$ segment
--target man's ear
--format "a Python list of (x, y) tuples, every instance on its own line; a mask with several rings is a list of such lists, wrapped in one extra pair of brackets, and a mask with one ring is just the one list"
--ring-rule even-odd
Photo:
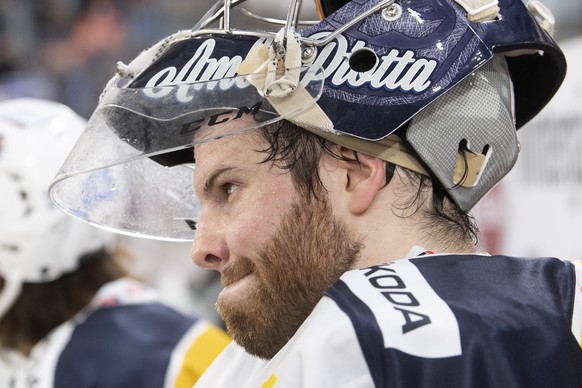
[(354, 151), (344, 147), (340, 147), (338, 151), (344, 160), (341, 164), (345, 169), (346, 177), (344, 190), (347, 196), (347, 204), (350, 211), (355, 214), (360, 214), (365, 212), (371, 205), (377, 194), (384, 186), (386, 178), (385, 175), (385, 162), (380, 159), (361, 153), (354, 154)]

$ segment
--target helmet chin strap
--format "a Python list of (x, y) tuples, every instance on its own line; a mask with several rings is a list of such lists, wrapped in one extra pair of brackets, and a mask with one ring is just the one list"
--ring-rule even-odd
[(23, 277), (18, 273), (14, 271), (3, 273), (1, 275), (4, 281), (4, 285), (0, 293), (0, 320), (5, 315), (12, 306), (20, 294), (22, 287), (23, 281)]

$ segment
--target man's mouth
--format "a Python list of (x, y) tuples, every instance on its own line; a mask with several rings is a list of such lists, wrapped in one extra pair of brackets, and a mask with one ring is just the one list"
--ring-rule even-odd
[(227, 287), (237, 283), (245, 278), (251, 274), (247, 274), (240, 277), (235, 278), (231, 277), (227, 278), (221, 277), (221, 280), (223, 287)]
[(253, 273), (251, 267), (247, 265), (236, 265), (230, 266), (224, 269), (221, 274), (221, 282), (223, 287), (227, 287), (238, 282)]
[(223, 288), (218, 295), (218, 299), (224, 303), (228, 303), (232, 306), (239, 306), (243, 305), (245, 300), (246, 300), (253, 294), (253, 290), (257, 288), (257, 280), (254, 273), (249, 273), (242, 276), (230, 277), (222, 280)]

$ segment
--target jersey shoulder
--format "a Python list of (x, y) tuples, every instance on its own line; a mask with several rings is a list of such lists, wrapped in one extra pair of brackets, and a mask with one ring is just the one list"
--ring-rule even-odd
[[(580, 386), (582, 362), (580, 348), (571, 331), (576, 276), (573, 264), (555, 259), (532, 259), (477, 255), (431, 255), (348, 272), (326, 293), (350, 319), (365, 357), (377, 386), (412, 387), (431, 387), (425, 376), (447, 379), (449, 387), (461, 387), (468, 381), (482, 381), (483, 386), (523, 386), (525, 380), (532, 387), (555, 386), (557, 379), (564, 386)], [(523, 365), (536, 365), (540, 368), (507, 371), (514, 359), (523, 360)], [(539, 350), (557, 349), (556, 354), (543, 353)], [(480, 360), (477, 367), (474, 359)]]

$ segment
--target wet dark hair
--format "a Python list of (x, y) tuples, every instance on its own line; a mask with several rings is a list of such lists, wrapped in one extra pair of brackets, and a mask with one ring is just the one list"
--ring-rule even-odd
[(4, 317), (0, 318), (0, 345), (5, 348), (16, 349), (33, 346), (59, 325), (72, 318), (90, 302), (99, 288), (109, 282), (128, 275), (121, 262), (128, 254), (122, 250), (111, 253), (103, 249), (82, 256), (78, 270), (65, 274), (53, 281), (42, 283), (23, 283), (21, 293)]
[[(258, 151), (266, 153), (265, 162), (272, 162), (282, 168), (290, 171), (291, 176), (299, 191), (316, 199), (322, 193), (323, 185), (319, 176), (318, 168), (321, 157), (324, 152), (336, 158), (343, 158), (332, 150), (333, 143), (295, 125), (285, 120), (264, 127), (259, 130), (260, 137), (267, 143), (267, 147)], [(410, 195), (404, 198), (398, 209), (405, 210), (408, 215), (420, 211), (426, 212), (424, 230), (443, 241), (461, 237), (465, 241), (478, 244), (478, 229), (472, 215), (461, 210), (450, 198), (436, 178), (422, 175), (402, 167), (386, 162), (386, 186), (390, 183), (396, 173), (402, 176), (411, 188)], [(429, 206), (425, 206), (427, 201), (431, 201)], [(357, 160), (357, 151), (353, 155)]]

